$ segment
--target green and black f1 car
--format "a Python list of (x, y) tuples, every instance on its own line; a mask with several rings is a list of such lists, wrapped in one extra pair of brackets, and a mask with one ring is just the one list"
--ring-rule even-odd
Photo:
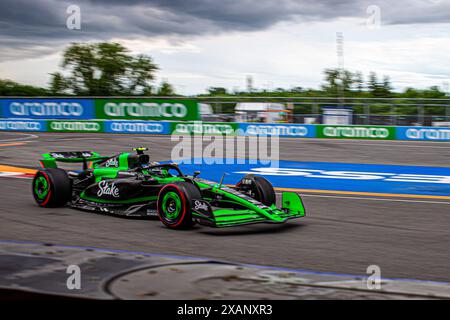
[[(205, 180), (198, 177), (198, 171), (191, 176), (184, 175), (176, 164), (164, 164), (150, 161), (149, 155), (144, 153), (147, 148), (135, 148), (136, 153), (122, 153), (112, 156), (103, 156), (91, 151), (55, 152), (44, 154), (40, 162), (43, 169), (38, 171), (33, 179), (32, 188), (33, 196), (40, 207), (57, 207), (64, 206), (101, 213), (128, 216), (158, 216), (168, 228), (179, 229), (191, 227), (195, 223), (215, 227), (225, 227), (263, 222), (270, 223), (282, 223), (290, 219), (304, 216), (305, 210), (300, 196), (293, 192), (283, 192), (281, 209), (276, 206), (276, 196), (272, 185), (263, 177), (251, 175), (244, 176), (233, 188), (222, 184), (223, 180), (218, 183)], [(83, 163), (83, 170), (65, 170), (57, 167), (57, 162), (68, 163)]]

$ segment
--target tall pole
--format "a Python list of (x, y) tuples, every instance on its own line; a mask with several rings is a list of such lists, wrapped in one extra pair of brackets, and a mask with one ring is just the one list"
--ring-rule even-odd
[(247, 75), (246, 77), (246, 81), (247, 91), (248, 93), (252, 93), (253, 91), (253, 77), (251, 75)]
[[(446, 105), (445, 108), (445, 120), (446, 122), (450, 121), (450, 106), (448, 105)], [(443, 84), (443, 89), (447, 99), (447, 97), (449, 93), (449, 83), (448, 81), (444, 81)]]
[(341, 107), (344, 103), (344, 85), (343, 81), (344, 73), (344, 37), (342, 32), (337, 32), (336, 35), (336, 50), (338, 66), (339, 77), (338, 90), (338, 96)]

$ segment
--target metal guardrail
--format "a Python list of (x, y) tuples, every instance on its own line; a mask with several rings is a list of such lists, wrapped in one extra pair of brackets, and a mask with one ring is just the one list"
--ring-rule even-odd
[[(417, 115), (403, 115), (401, 114), (397, 115), (357, 114), (352, 115), (352, 124), (357, 125), (378, 125), (401, 126), (435, 126), (439, 123), (450, 123), (450, 116), (423, 116), (421, 117)], [(306, 123), (305, 118), (315, 118), (315, 124), (320, 124), (322, 123), (321, 119), (322, 115), (320, 114), (297, 114), (293, 116), (294, 120), (293, 123)]]
[(350, 98), (320, 97), (269, 97), (194, 97), (200, 102), (210, 104), (218, 115), (217, 120), (226, 119), (228, 114), (229, 121), (233, 121), (232, 111), (237, 103), (244, 102), (277, 102), (291, 105), (294, 111), (293, 122), (298, 123), (306, 123), (305, 118), (314, 118), (313, 123), (322, 124), (322, 107), (330, 106), (341, 107), (350, 107), (354, 110), (352, 123), (360, 125), (386, 125), (409, 126), (413, 125), (426, 126), (430, 126), (437, 122), (450, 122), (450, 99), (400, 98)]
[[(321, 108), (327, 106), (347, 106), (353, 108), (353, 124), (411, 126), (409, 125), (430, 126), (435, 122), (450, 122), (450, 99), (434, 98), (360, 98), (350, 97), (346, 98), (332, 97), (297, 97), (275, 96), (181, 96), (127, 96), (107, 97), (101, 96), (89, 97), (78, 98), (112, 98), (131, 99), (142, 98), (165, 99), (192, 99), (202, 103), (206, 103), (212, 106), (215, 115), (204, 117), (204, 121), (221, 121), (230, 122), (234, 121), (234, 107), (241, 102), (275, 102), (289, 104), (293, 107), (293, 123), (305, 123), (305, 118), (313, 118), (313, 123), (321, 123), (322, 116)], [(74, 98), (74, 96), (56, 96), (54, 97), (31, 97), (34, 98)], [(3, 96), (2, 98), (26, 99), (30, 97), (11, 97)]]

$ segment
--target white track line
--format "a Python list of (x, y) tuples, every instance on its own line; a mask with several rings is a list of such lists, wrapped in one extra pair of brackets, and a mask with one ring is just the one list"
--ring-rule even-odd
[(26, 135), (26, 137), (17, 138), (7, 139), (1, 139), (0, 142), (4, 142), (21, 141), (31, 139), (35, 139), (39, 138), (39, 136), (34, 134), (22, 133), (16, 133), (8, 132), (6, 133), (21, 135)]

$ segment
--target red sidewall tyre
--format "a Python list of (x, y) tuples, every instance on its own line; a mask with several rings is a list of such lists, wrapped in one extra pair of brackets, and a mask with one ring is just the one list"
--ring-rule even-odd
[[(33, 196), (37, 204), (42, 207), (60, 207), (65, 205), (71, 198), (72, 193), (71, 182), (65, 170), (60, 169), (56, 168), (49, 168), (44, 170), (40, 170), (36, 173), (32, 183), (32, 190)], [(37, 180), (42, 178), (45, 179), (48, 188), (47, 193), (44, 197), (40, 197), (36, 192), (35, 185), (36, 187)]]
[[(191, 228), (194, 224), (192, 217), (191, 206), (191, 199), (201, 199), (201, 194), (197, 187), (191, 183), (185, 182), (175, 182), (177, 183), (172, 183), (165, 186), (161, 189), (158, 195), (157, 206), (157, 213), (162, 223), (167, 227), (173, 229), (186, 229)], [(178, 215), (174, 217), (170, 217), (168, 211), (166, 210), (167, 202), (164, 201), (168, 194), (172, 192), (173, 198), (178, 199), (181, 204)], [(175, 202), (173, 199), (169, 199)]]

